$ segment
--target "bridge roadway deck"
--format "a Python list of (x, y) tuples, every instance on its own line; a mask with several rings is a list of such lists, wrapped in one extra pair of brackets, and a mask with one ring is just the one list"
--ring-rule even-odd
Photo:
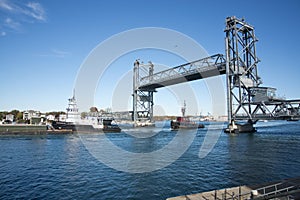
[[(266, 112), (265, 114), (261, 113), (253, 114), (252, 116), (252, 120), (256, 121), (257, 120), (281, 120), (296, 121), (300, 120), (300, 114), (299, 110), (300, 104), (300, 99), (291, 100), (279, 99), (272, 99), (274, 100), (263, 102), (252, 102), (251, 105), (256, 106), (262, 105), (269, 106), (273, 106), (274, 109), (276, 105), (277, 107), (281, 109), (278, 113), (274, 110), (270, 112)], [(236, 115), (235, 118), (237, 120), (246, 120), (250, 118), (246, 115)], [(291, 106), (284, 111), (283, 108), (280, 108), (282, 105), (282, 107), (286, 107), (287, 105)], [(247, 103), (243, 105), (248, 105)]]
[(139, 90), (150, 91), (159, 88), (176, 84), (206, 78), (226, 74), (226, 62), (222, 54), (217, 54), (212, 56), (195, 61), (188, 63), (172, 68), (156, 73), (150, 76), (143, 77), (140, 79)]

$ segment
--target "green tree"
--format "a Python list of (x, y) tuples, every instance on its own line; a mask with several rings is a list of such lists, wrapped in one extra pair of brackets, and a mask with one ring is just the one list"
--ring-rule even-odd
[(3, 111), (1, 112), (0, 113), (0, 119), (2, 122), (3, 118), (4, 120), (5, 118), (8, 113), (7, 111)]
[(16, 116), (16, 120), (18, 121), (23, 119), (23, 112), (18, 112)]
[(87, 116), (87, 112), (82, 112), (81, 114), (81, 118), (85, 118)]
[(15, 109), (15, 110), (10, 111), (10, 114), (13, 114), (15, 118), (20, 111)]

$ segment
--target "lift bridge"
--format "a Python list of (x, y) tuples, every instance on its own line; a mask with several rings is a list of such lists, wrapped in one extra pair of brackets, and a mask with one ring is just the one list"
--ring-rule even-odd
[(259, 120), (300, 120), (300, 99), (296, 100), (288, 100), (276, 97), (276, 89), (269, 87), (261, 87), (262, 82), (258, 74), (257, 65), (259, 61), (256, 55), (256, 45), (257, 39), (254, 32), (254, 27), (250, 25), (243, 20), (235, 17), (226, 17), (225, 40), (225, 56), (221, 54), (217, 54), (162, 71), (154, 73), (154, 65), (150, 62), (146, 64), (135, 61), (134, 65), (133, 82), (133, 119), (135, 123), (146, 121), (152, 122), (153, 116), (153, 95), (156, 89), (185, 82), (208, 78), (215, 76), (226, 75), (227, 95), (228, 123), (227, 132), (250, 132), (255, 131), (253, 125)]

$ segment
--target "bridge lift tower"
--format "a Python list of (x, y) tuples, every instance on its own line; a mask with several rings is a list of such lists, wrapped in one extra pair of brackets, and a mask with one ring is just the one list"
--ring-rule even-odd
[[(235, 17), (228, 17), (226, 20), (226, 27), (225, 31), (226, 35), (225, 39), (226, 67), (227, 93), (228, 124), (227, 132), (251, 132), (255, 131), (253, 125), (259, 120), (298, 120), (300, 115), (299, 109), (300, 107), (300, 100), (287, 100), (276, 97), (275, 88), (267, 87), (261, 87), (262, 82), (260, 77), (258, 75), (257, 65), (259, 61), (256, 55), (256, 43), (258, 40), (255, 36), (254, 27), (248, 24), (242, 19), (238, 19)], [(247, 120), (247, 122), (242, 124), (235, 123), (242, 120)]]
[(226, 27), (225, 31), (226, 35), (225, 42), (226, 64), (227, 95), (228, 122), (229, 122), (228, 130), (232, 131), (238, 128), (235, 122), (237, 119), (237, 115), (242, 112), (249, 119), (247, 124), (244, 124), (244, 128), (250, 129), (248, 131), (254, 130), (252, 126), (254, 122), (252, 120), (253, 112), (251, 104), (253, 88), (257, 88), (262, 82), (258, 74), (257, 65), (259, 61), (256, 55), (256, 46), (257, 38), (255, 37), (254, 28), (243, 20), (240, 20), (234, 17), (228, 17), (226, 20)]
[(151, 88), (149, 89), (143, 90), (139, 89), (141, 77), (146, 76), (152, 77), (154, 69), (154, 65), (153, 65), (150, 60), (148, 64), (140, 63), (138, 59), (134, 62), (133, 79), (133, 110), (132, 117), (135, 124), (134, 123), (135, 126), (146, 125), (152, 125), (153, 123), (152, 118), (153, 120), (153, 94), (156, 90)]

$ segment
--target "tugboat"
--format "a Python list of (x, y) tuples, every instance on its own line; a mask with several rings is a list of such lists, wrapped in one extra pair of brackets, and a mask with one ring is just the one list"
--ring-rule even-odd
[(113, 119), (103, 119), (102, 121), (103, 125), (103, 129), (102, 127), (103, 132), (107, 133), (108, 132), (121, 132), (121, 128), (118, 128), (120, 127), (116, 124), (112, 124)]
[(193, 129), (204, 128), (204, 124), (200, 124), (196, 122), (191, 120), (190, 118), (185, 116), (186, 106), (186, 104), (184, 100), (184, 105), (181, 110), (182, 114), (182, 116), (177, 118), (176, 120), (172, 120), (171, 123), (171, 128), (172, 130), (185, 129)]
[(54, 129), (65, 130), (76, 131), (84, 129), (85, 130), (93, 129), (93, 127), (91, 126), (77, 126), (80, 119), (80, 115), (78, 111), (77, 104), (75, 97), (75, 91), (73, 91), (73, 97), (68, 99), (69, 103), (68, 102), (68, 107), (66, 110), (66, 119), (63, 121), (54, 121), (52, 122), (52, 126)]
[(65, 121), (53, 121), (52, 124), (53, 129), (66, 130), (81, 132), (102, 132), (100, 131), (107, 132), (120, 132), (121, 130), (118, 126), (117, 124), (112, 124), (113, 118), (102, 117), (97, 116), (96, 120), (82, 120), (79, 113), (76, 100), (75, 97), (75, 92), (73, 92), (73, 97), (69, 99), (68, 107), (66, 110), (67, 112)]

